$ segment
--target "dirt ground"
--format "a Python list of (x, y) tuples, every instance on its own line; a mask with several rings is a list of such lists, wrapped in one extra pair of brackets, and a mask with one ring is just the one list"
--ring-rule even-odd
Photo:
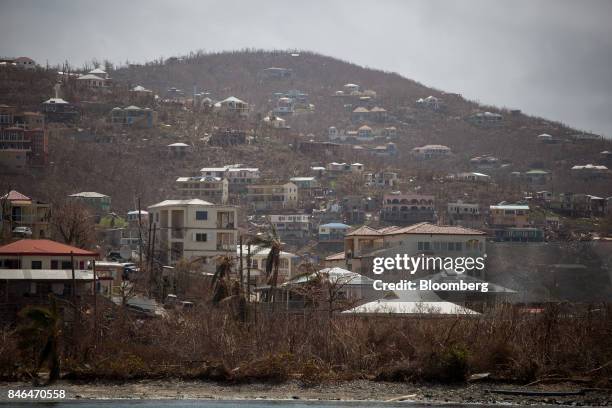
[[(368, 400), (387, 401), (392, 399), (422, 402), (488, 404), (538, 405), (542, 404), (580, 406), (612, 406), (612, 390), (595, 389), (585, 390), (583, 395), (556, 396), (545, 396), (505, 395), (489, 391), (503, 389), (517, 389), (533, 391), (579, 391), (579, 388), (571, 384), (559, 384), (526, 388), (516, 386), (481, 383), (456, 386), (378, 382), (364, 380), (347, 382), (331, 383), (307, 387), (296, 381), (279, 384), (253, 384), (231, 385), (210, 382), (171, 380), (148, 380), (123, 383), (95, 383), (79, 384), (65, 381), (61, 381), (48, 388), (65, 390), (67, 399), (220, 399), (224, 400), (239, 399), (266, 399), (277, 400), (288, 399), (311, 400)], [(0, 402), (8, 401), (8, 391), (17, 389), (26, 390), (32, 389), (32, 385), (25, 383), (5, 383), (0, 383)]]

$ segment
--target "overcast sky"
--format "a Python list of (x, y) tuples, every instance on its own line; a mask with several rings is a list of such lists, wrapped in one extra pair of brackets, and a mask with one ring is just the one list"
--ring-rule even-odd
[(142, 62), (155, 58), (184, 54), (199, 49), (209, 51), (241, 49), (247, 47), (270, 49), (300, 49), (313, 51), (371, 67), (395, 72), (441, 90), (457, 92), (483, 103), (515, 108), (612, 137), (612, 1), (520, 0), (505, 1), (482, 0), (440, 1), (436, 0), (302, 1), (202, 1), (156, 1), (0, 0), (0, 56), (29, 56), (41, 63), (58, 63), (67, 60), (77, 65), (95, 58), (99, 60)]

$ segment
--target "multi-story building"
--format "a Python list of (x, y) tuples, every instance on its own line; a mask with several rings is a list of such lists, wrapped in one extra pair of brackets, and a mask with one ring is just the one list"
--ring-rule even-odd
[(4, 228), (11, 232), (10, 236), (20, 236), (26, 238), (32, 238), (36, 239), (49, 237), (50, 204), (37, 201), (15, 190), (11, 190), (9, 193), (0, 198), (0, 207), (4, 209), (4, 213), (0, 218), (0, 225)]
[(392, 193), (383, 195), (383, 201), (380, 216), (381, 220), (390, 223), (394, 223), (404, 225), (414, 224), (420, 222), (436, 222), (435, 199), (433, 195), (410, 193), (403, 194), (399, 193)]
[(47, 122), (71, 122), (77, 120), (79, 117), (79, 111), (74, 105), (61, 98), (51, 98), (42, 103), (42, 111)]
[(312, 225), (310, 215), (306, 214), (289, 214), (285, 215), (281, 214), (275, 214), (269, 216), (270, 223), (274, 226), (282, 240), (298, 240), (306, 238), (310, 235)]
[(309, 199), (321, 193), (321, 185), (319, 181), (314, 177), (290, 177), (290, 182), (294, 183), (298, 187), (299, 195), (299, 200), (301, 201)]
[[(74, 287), (76, 296), (84, 296), (92, 293), (93, 273), (88, 268), (90, 262), (98, 257), (97, 253), (74, 247), (45, 239), (23, 239), (0, 247), (0, 291), (8, 304), (22, 305), (29, 303), (39, 303), (48, 301), (50, 294), (60, 297), (70, 297)], [(110, 284), (104, 285), (100, 281), (98, 290), (109, 296)], [(103, 287), (109, 290), (103, 291)]]
[(240, 191), (244, 191), (247, 185), (255, 183), (260, 179), (260, 172), (258, 168), (254, 168), (244, 167), (240, 164), (234, 164), (232, 165), (228, 165), (221, 167), (205, 167), (200, 170), (202, 176), (210, 176), (228, 179), (230, 192)]
[(225, 204), (228, 202), (229, 192), (229, 183), (227, 179), (213, 176), (198, 176), (194, 177), (179, 177), (176, 181), (176, 187), (182, 198), (198, 198), (218, 204)]
[(248, 185), (246, 198), (250, 207), (256, 211), (264, 211), (284, 209), (292, 209), (297, 208), (298, 198), (298, 187), (292, 181), (284, 184), (270, 184)]
[(214, 104), (214, 109), (218, 112), (222, 114), (234, 116), (233, 115), (244, 117), (248, 116), (250, 108), (248, 103), (237, 98), (233, 96), (227, 98)]
[(31, 166), (43, 166), (47, 164), (48, 160), (48, 138), (43, 115), (31, 112), (18, 113), (14, 107), (3, 105), (0, 108), (0, 166), (11, 172), (21, 172)]
[(237, 208), (233, 206), (215, 204), (198, 199), (187, 199), (185, 200), (166, 200), (148, 207), (158, 238), (156, 249), (160, 254), (161, 261), (167, 263), (174, 264), (181, 259), (193, 260), (198, 259), (204, 264), (213, 265), (215, 256), (236, 252), (237, 232)]
[(365, 177), (366, 185), (378, 187), (382, 188), (389, 187), (394, 187), (398, 184), (399, 180), (397, 173), (388, 171), (380, 171), (382, 172), (370, 173), (372, 172), (365, 173)]

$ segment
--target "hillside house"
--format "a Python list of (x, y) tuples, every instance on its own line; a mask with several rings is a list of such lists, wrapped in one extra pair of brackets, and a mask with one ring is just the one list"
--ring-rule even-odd
[(470, 159), (470, 165), (478, 169), (491, 169), (496, 168), (500, 166), (500, 160), (496, 157), (488, 155), (484, 155), (482, 156), (477, 156)]
[(550, 208), (555, 212), (573, 217), (584, 217), (601, 216), (606, 213), (606, 199), (592, 195), (580, 193), (565, 192), (554, 196), (550, 204)]
[(358, 225), (366, 223), (366, 213), (375, 210), (375, 201), (370, 197), (366, 197), (358, 195), (352, 195), (350, 196), (345, 196), (340, 200), (341, 212), (343, 220), (350, 225)]
[(364, 173), (364, 176), (366, 185), (371, 186), (382, 188), (392, 188), (396, 186), (399, 182), (399, 178), (397, 172), (385, 171), (381, 171), (373, 173), (371, 172)]
[(5, 229), (10, 232), (9, 236), (38, 239), (46, 238), (50, 236), (50, 204), (35, 200), (15, 190), (12, 190), (0, 198), (0, 207), (5, 212), (0, 218), (0, 230), (5, 231)]
[(30, 69), (35, 69), (37, 65), (35, 61), (29, 57), (25, 57), (21, 56), (23, 57), (18, 57), (13, 60), (12, 62), (17, 68)]
[(274, 67), (270, 67), (264, 69), (260, 71), (260, 76), (267, 79), (287, 79), (293, 77), (293, 70), (289, 68)]
[(350, 83), (346, 83), (348, 84), (343, 85), (343, 93), (346, 95), (350, 95), (359, 94), (360, 90), (360, 86), (356, 84)]
[(531, 184), (538, 185), (542, 185), (547, 183), (551, 181), (553, 175), (549, 171), (538, 169), (534, 169), (526, 172), (522, 176), (524, 180)]
[(591, 180), (601, 178), (605, 178), (610, 176), (610, 171), (607, 166), (601, 165), (585, 164), (587, 165), (576, 165), (571, 168), (571, 175), (586, 180)]
[[(251, 279), (250, 283), (252, 286), (267, 285), (266, 264), (270, 249), (256, 246), (243, 245), (242, 251), (243, 259), (243, 275), (246, 280), (247, 270), (246, 256), (250, 249), (250, 254), (251, 262), (249, 266)], [(284, 283), (296, 275), (300, 257), (290, 252), (285, 251), (281, 251), (279, 255), (279, 271), (278, 284)], [(240, 248), (237, 246), (236, 257), (240, 257)]]
[(364, 169), (364, 165), (360, 163), (352, 163), (352, 164), (332, 162), (326, 165), (326, 171), (331, 175), (337, 175), (341, 173), (348, 173), (361, 174)]
[(429, 96), (425, 98), (419, 98), (416, 102), (417, 106), (433, 110), (439, 110), (442, 108), (443, 104), (442, 100), (436, 97), (432, 96)]
[(241, 130), (228, 128), (224, 129), (220, 129), (216, 128), (213, 132), (209, 139), (208, 144), (212, 146), (230, 146), (246, 144), (247, 142), (247, 133)]
[(213, 176), (198, 176), (194, 177), (177, 177), (175, 185), (181, 197), (186, 199), (190, 198), (199, 199), (217, 204), (225, 204), (228, 202), (229, 194), (229, 183), (227, 179)]
[(484, 220), (480, 210), (480, 205), (477, 203), (469, 203), (461, 200), (447, 203), (447, 211), (448, 223), (451, 225), (457, 225), (469, 228), (483, 228)]
[(372, 128), (366, 125), (362, 125), (358, 130), (357, 140), (366, 142), (370, 141), (374, 141), (374, 134)]
[(370, 116), (370, 112), (368, 108), (364, 107), (357, 107), (352, 111), (351, 116), (351, 120), (354, 122), (364, 122), (369, 120)]
[(537, 136), (537, 140), (542, 143), (547, 144), (553, 144), (558, 142), (560, 141), (552, 136), (552, 135), (544, 133)]
[(147, 207), (158, 234), (159, 243), (157, 247), (162, 253), (161, 262), (174, 265), (181, 259), (201, 261), (209, 269), (214, 269), (215, 265), (214, 258), (220, 255), (234, 254), (236, 250), (237, 234), (237, 208), (233, 206), (215, 204), (199, 199), (188, 199), (184, 200), (166, 200)]
[(482, 173), (474, 172), (461, 172), (450, 176), (451, 179), (458, 181), (472, 182), (483, 183), (491, 183), (491, 176)]
[(442, 145), (426, 145), (419, 147), (413, 148), (411, 152), (416, 158), (425, 160), (443, 158), (447, 157), (451, 155), (451, 150), (449, 147)]
[(299, 193), (299, 197), (298, 197), (300, 201), (308, 199), (320, 194), (321, 192), (321, 185), (319, 181), (314, 177), (292, 177), (289, 181), (295, 184), (298, 188)]
[(266, 126), (276, 129), (289, 129), (289, 127), (286, 123), (286, 120), (278, 116), (271, 115), (263, 118), (262, 121)]
[(92, 211), (92, 212), (96, 217), (96, 222), (98, 222), (101, 218), (109, 213), (111, 209), (111, 197), (100, 193), (94, 192), (80, 192), (68, 196), (68, 199), (78, 202), (82, 204)]
[(290, 182), (283, 184), (270, 184), (248, 185), (247, 188), (246, 199), (250, 207), (256, 211), (267, 211), (283, 209), (293, 209), (297, 208), (298, 198), (298, 188), (296, 184)]
[(285, 241), (291, 241), (307, 239), (310, 235), (312, 225), (311, 216), (307, 214), (275, 214), (269, 216), (270, 223), (274, 226), (278, 233), (280, 238)]
[(250, 108), (248, 103), (237, 98), (233, 96), (227, 98), (214, 104), (214, 109), (219, 113), (233, 116), (234, 115), (244, 117), (248, 116)]
[(235, 164), (231, 165), (227, 165), (222, 167), (205, 167), (200, 170), (202, 176), (210, 176), (228, 179), (230, 192), (237, 192), (246, 191), (246, 186), (255, 183), (259, 180), (261, 174), (259, 168), (253, 168), (245, 167), (241, 164)]
[(142, 108), (132, 105), (124, 108), (116, 107), (111, 110), (111, 124), (116, 125), (143, 128), (151, 128), (157, 124), (157, 112), (149, 108)]
[(403, 194), (398, 192), (393, 193), (384, 194), (380, 214), (381, 221), (403, 225), (415, 224), (421, 222), (436, 222), (435, 199), (433, 195), (410, 193)]
[(503, 120), (503, 116), (501, 114), (488, 112), (479, 112), (467, 117), (467, 121), (473, 124), (483, 126), (492, 126), (501, 124)]
[(191, 145), (181, 142), (178, 142), (167, 145), (169, 156), (172, 158), (184, 158), (191, 149)]
[(530, 209), (529, 205), (523, 204), (499, 204), (489, 206), (489, 213), (490, 219), (489, 224), (494, 227), (511, 228), (526, 228), (532, 226), (529, 219), (530, 213)]
[(272, 112), (274, 116), (275, 115), (293, 115), (295, 107), (293, 99), (284, 96), (277, 99), (276, 105)]
[(106, 86), (106, 81), (105, 79), (93, 74), (86, 74), (78, 77), (77, 80), (77, 84), (81, 87), (92, 89), (97, 89), (102, 88)]
[(42, 111), (47, 122), (71, 122), (76, 121), (79, 117), (79, 113), (76, 107), (72, 104), (60, 98), (50, 98), (42, 103)]
[(17, 113), (13, 107), (5, 105), (0, 108), (0, 168), (9, 173), (22, 173), (27, 167), (42, 166), (48, 164), (48, 135), (44, 120), (44, 116), (40, 114), (31, 112)]
[(351, 226), (338, 222), (334, 222), (320, 225), (318, 231), (318, 238), (320, 242), (342, 242), (344, 239), (346, 233), (350, 230)]

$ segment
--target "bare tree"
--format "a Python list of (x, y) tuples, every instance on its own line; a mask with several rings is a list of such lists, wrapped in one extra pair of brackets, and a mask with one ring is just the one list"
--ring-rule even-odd
[(68, 202), (53, 211), (51, 217), (51, 223), (54, 235), (58, 239), (67, 244), (82, 248), (91, 248), (95, 243), (95, 228), (93, 220), (93, 216), (83, 205), (73, 202)]

